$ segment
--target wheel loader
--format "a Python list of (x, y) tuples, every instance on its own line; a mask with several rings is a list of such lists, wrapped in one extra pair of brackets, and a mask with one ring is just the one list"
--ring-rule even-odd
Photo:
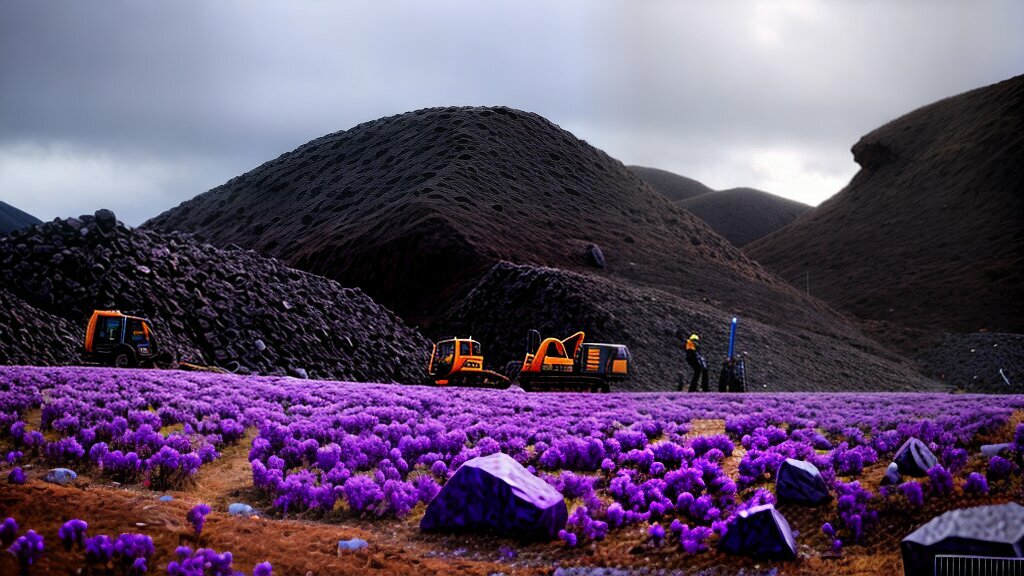
[(569, 390), (588, 389), (592, 391), (609, 392), (611, 383), (621, 381), (626, 378), (631, 357), (626, 345), (584, 342), (585, 334), (581, 331), (563, 340), (551, 337), (542, 339), (538, 330), (529, 330), (527, 338), (527, 351), (519, 371), (518, 380), (521, 387), (526, 391), (545, 389), (550, 390)]
[(83, 355), (87, 361), (120, 368), (142, 366), (153, 366), (158, 359), (159, 349), (155, 333), (152, 328), (150, 321), (142, 317), (125, 314), (117, 310), (106, 311), (95, 310), (90, 319), (86, 331)]
[(479, 342), (468, 338), (450, 338), (434, 344), (428, 368), (428, 372), (435, 385), (444, 386), (471, 386), (507, 389), (511, 383), (507, 377), (499, 373), (484, 369), (484, 360)]

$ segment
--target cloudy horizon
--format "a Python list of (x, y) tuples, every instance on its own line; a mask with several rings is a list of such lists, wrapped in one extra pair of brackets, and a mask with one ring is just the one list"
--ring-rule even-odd
[(1024, 39), (1017, 29), (1024, 18), (1024, 2), (733, 2), (699, 3), (571, 0), (557, 3), (441, 1), (428, 3), (193, 1), (153, 4), (121, 1), (5, 2), (0, 14), (0, 199), (44, 220), (110, 208), (133, 226), (319, 136), (382, 117), (431, 106), (500, 105), (536, 112), (621, 161), (673, 171), (717, 189), (749, 186), (814, 205), (839, 191), (858, 169), (848, 150), (860, 136), (920, 106), (1024, 73)]

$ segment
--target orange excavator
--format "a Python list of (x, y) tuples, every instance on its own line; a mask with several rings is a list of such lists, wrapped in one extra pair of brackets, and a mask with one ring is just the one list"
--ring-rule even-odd
[(554, 390), (588, 388), (592, 391), (609, 392), (611, 383), (621, 381), (626, 378), (631, 357), (626, 345), (584, 342), (585, 334), (581, 331), (561, 340), (551, 337), (542, 339), (538, 330), (530, 330), (527, 339), (527, 350), (518, 375), (519, 385), (526, 391), (545, 389)]
[(123, 313), (117, 310), (94, 310), (87, 325), (82, 354), (87, 363), (99, 364), (119, 368), (175, 368), (183, 370), (228, 373), (224, 368), (195, 364), (176, 360), (174, 354), (160, 350), (157, 337), (151, 321), (141, 316)]
[(116, 310), (109, 311), (95, 310), (90, 318), (85, 336), (84, 356), (90, 361), (119, 368), (154, 365), (158, 357), (158, 346), (156, 336), (149, 321), (145, 318), (126, 314)]
[(509, 379), (501, 374), (484, 368), (484, 360), (479, 342), (469, 338), (451, 338), (435, 343), (428, 367), (428, 372), (434, 383), (440, 386), (470, 386), (507, 389), (510, 384)]

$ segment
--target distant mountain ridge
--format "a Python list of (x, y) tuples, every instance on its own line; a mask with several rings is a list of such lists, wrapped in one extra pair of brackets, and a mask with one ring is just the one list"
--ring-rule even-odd
[(678, 204), (698, 216), (712, 228), (735, 245), (741, 247), (785, 227), (813, 208), (808, 205), (752, 188), (734, 188), (714, 192), (679, 201)]
[(694, 197), (713, 192), (713, 189), (696, 180), (665, 170), (648, 167), (631, 165), (627, 167), (634, 173), (649, 184), (654, 189), (673, 202), (689, 199)]
[(664, 170), (639, 166), (629, 166), (631, 170), (664, 196), (697, 216), (734, 245), (740, 247), (776, 231), (794, 221), (797, 217), (810, 210), (811, 206), (756, 189), (743, 187), (717, 191), (696, 180)]

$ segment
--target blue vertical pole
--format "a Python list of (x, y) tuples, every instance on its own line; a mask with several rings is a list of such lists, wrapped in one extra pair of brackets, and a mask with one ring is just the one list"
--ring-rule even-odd
[(729, 341), (728, 356), (729, 360), (732, 360), (734, 355), (734, 344), (737, 326), (738, 319), (734, 317), (731, 322), (730, 338)]

